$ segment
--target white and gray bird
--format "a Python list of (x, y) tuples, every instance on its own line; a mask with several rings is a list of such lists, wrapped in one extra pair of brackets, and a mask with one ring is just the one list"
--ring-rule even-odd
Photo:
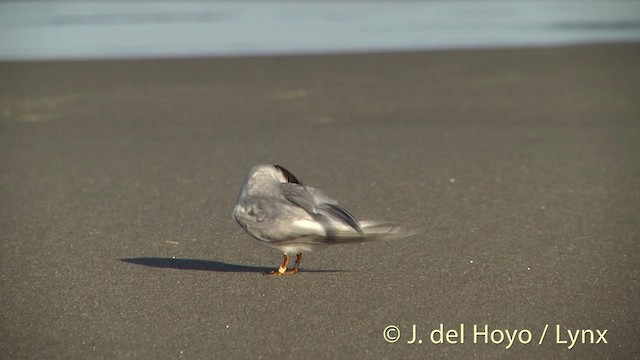
[[(309, 252), (333, 245), (364, 242), (373, 240), (402, 238), (408, 235), (401, 227), (369, 221), (358, 221), (346, 210), (320, 190), (304, 185), (290, 172), (280, 165), (261, 164), (252, 167), (245, 179), (233, 211), (233, 216), (243, 229), (256, 239), (266, 245), (280, 250), (284, 255), (284, 261), (278, 269), (265, 274), (280, 275), (294, 274), (298, 272), (303, 252)], [(296, 254), (296, 260), (293, 268), (288, 268), (289, 256)]]

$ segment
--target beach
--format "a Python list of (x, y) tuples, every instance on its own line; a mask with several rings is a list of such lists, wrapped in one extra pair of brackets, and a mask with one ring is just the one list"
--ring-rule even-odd
[[(4, 358), (445, 358), (634, 358), (640, 351), (639, 264), (640, 154), (640, 45), (634, 43), (556, 47), (349, 54), (337, 55), (121, 60), (0, 62), (0, 196), (1, 245), (0, 255), (0, 351)], [(284, 165), (306, 184), (325, 190), (359, 219), (384, 220), (402, 224), (417, 233), (403, 240), (337, 247), (305, 255), (299, 275), (267, 278), (260, 273), (278, 267), (282, 254), (251, 239), (230, 216), (246, 171), (258, 162)], [(437, 344), (439, 327), (458, 333)], [(505, 334), (517, 334), (511, 346)]]

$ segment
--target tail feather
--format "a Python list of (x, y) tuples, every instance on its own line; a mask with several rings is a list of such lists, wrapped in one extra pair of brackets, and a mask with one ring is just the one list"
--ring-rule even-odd
[(404, 227), (387, 223), (379, 223), (371, 221), (361, 221), (360, 225), (367, 239), (378, 240), (392, 240), (401, 239), (410, 236), (415, 234), (404, 228)]
[(387, 223), (381, 223), (370, 221), (359, 221), (360, 232), (353, 228), (344, 226), (342, 230), (333, 231), (326, 236), (309, 236), (297, 237), (271, 243), (274, 245), (283, 247), (287, 246), (307, 248), (307, 252), (315, 248), (321, 248), (327, 246), (347, 244), (356, 244), (374, 241), (391, 241), (403, 239), (416, 234), (415, 232), (407, 231), (404, 227)]

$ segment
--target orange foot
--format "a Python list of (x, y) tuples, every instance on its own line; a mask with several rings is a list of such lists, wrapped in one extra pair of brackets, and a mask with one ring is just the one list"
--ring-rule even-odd
[(300, 252), (296, 257), (295, 267), (291, 269), (288, 269), (287, 266), (289, 263), (289, 256), (286, 254), (284, 254), (284, 259), (282, 265), (276, 270), (272, 271), (264, 272), (264, 275), (276, 275), (274, 276), (290, 275), (298, 273), (302, 255)]
[(278, 269), (273, 271), (269, 271), (262, 273), (265, 275), (273, 275), (277, 276), (290, 275), (296, 274), (298, 271), (298, 269), (297, 268), (294, 268), (290, 269), (285, 269), (281, 271), (281, 269)]

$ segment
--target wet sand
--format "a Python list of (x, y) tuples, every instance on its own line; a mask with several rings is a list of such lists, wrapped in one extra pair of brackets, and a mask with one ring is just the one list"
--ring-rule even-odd
[[(0, 280), (0, 351), (4, 358), (491, 358), (632, 358), (640, 353), (639, 265), (640, 155), (640, 44), (556, 48), (285, 57), (74, 62), (0, 63), (0, 197)], [(340, 247), (305, 255), (300, 275), (278, 278), (261, 276), (261, 272), (278, 266), (282, 255), (251, 240), (230, 217), (243, 177), (251, 165), (264, 162), (283, 164), (307, 184), (324, 189), (360, 219), (394, 220), (420, 232), (402, 241)], [(464, 343), (433, 344), (429, 335), (442, 324), (445, 331), (463, 326)], [(508, 349), (507, 337), (498, 345), (473, 332), (475, 324), (479, 331), (501, 329), (523, 336)], [(400, 340), (389, 344), (382, 335), (389, 324), (400, 328)], [(572, 350), (568, 331), (584, 330)], [(417, 330), (416, 344), (411, 343), (414, 323)]]

